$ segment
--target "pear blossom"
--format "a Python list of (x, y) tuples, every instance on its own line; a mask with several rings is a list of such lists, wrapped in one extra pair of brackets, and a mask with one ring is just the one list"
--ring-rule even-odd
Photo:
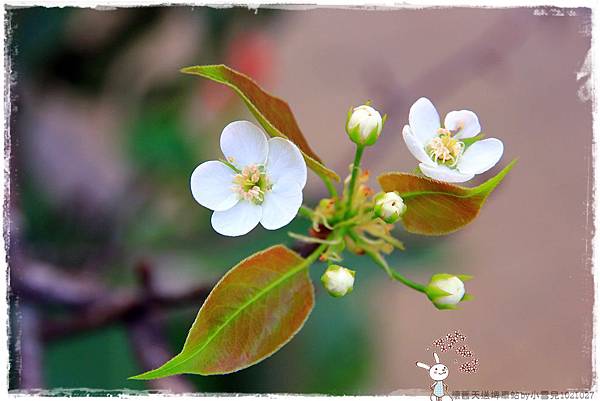
[(375, 205), (374, 210), (375, 214), (387, 223), (392, 224), (396, 222), (405, 212), (407, 208), (402, 198), (395, 192), (388, 192), (386, 193), (381, 193), (374, 198)]
[(420, 162), (419, 167), (422, 173), (428, 177), (442, 181), (455, 183), (468, 181), (476, 175), (491, 169), (500, 159), (503, 153), (503, 143), (495, 138), (483, 139), (467, 145), (464, 140), (475, 137), (482, 131), (477, 115), (469, 110), (450, 111), (444, 119), (444, 128), (440, 124), (440, 118), (436, 109), (429, 99), (422, 97), (411, 106), (409, 113), (409, 124), (404, 126), (403, 133), (404, 140), (411, 154)]
[(269, 230), (278, 229), (288, 224), (296, 215), (302, 203), (302, 191), (306, 183), (307, 169), (302, 155), (296, 145), (284, 138), (268, 138), (259, 127), (248, 121), (235, 121), (226, 126), (221, 133), (220, 146), (225, 159), (203, 162), (192, 172), (190, 185), (193, 197), (201, 205), (213, 211), (211, 223), (216, 232), (226, 236), (238, 236), (246, 234), (259, 224)]
[(465, 275), (458, 276), (444, 273), (432, 275), (430, 282), (426, 288), (426, 294), (435, 306), (440, 309), (455, 309), (458, 303), (471, 297), (470, 295), (466, 294), (465, 289), (464, 281), (469, 280), (473, 277)]
[(341, 297), (349, 293), (353, 290), (353, 286), (356, 272), (338, 265), (330, 265), (321, 277), (321, 282), (330, 295), (337, 297)]
[(367, 104), (356, 107), (349, 112), (346, 125), (346, 131), (352, 141), (357, 144), (369, 146), (374, 144), (378, 138), (383, 128), (384, 121), (379, 112)]

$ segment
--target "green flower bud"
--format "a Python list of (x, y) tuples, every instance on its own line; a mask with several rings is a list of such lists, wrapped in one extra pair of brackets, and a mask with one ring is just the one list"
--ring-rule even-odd
[(346, 123), (346, 131), (352, 141), (358, 145), (365, 146), (371, 146), (376, 142), (383, 128), (385, 117), (383, 119), (378, 111), (371, 107), (368, 104), (359, 106), (349, 111)]
[(387, 223), (392, 224), (396, 222), (406, 211), (407, 207), (404, 203), (402, 198), (395, 192), (379, 193), (374, 199), (375, 204), (374, 211), (376, 215)]
[(355, 275), (355, 271), (353, 271), (338, 265), (330, 265), (321, 277), (321, 281), (324, 287), (328, 292), (331, 295), (335, 297), (341, 297), (351, 292), (353, 289)]
[(433, 275), (426, 289), (427, 296), (438, 309), (457, 309), (456, 305), (460, 302), (466, 300), (471, 299), (470, 295), (465, 293), (464, 281), (470, 280), (473, 277), (465, 275), (453, 275), (440, 273)]

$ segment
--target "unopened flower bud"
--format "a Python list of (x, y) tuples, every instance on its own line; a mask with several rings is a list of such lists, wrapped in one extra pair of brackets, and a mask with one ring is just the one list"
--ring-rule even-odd
[(321, 277), (321, 281), (324, 287), (328, 292), (331, 295), (335, 297), (341, 297), (351, 292), (353, 289), (355, 275), (355, 271), (350, 270), (341, 266), (335, 265), (330, 265)]
[(367, 146), (373, 145), (377, 140), (382, 130), (385, 119), (381, 117), (380, 113), (376, 110), (368, 105), (362, 105), (350, 110), (348, 114), (346, 125), (346, 131), (352, 141), (358, 145)]
[(459, 302), (470, 298), (470, 294), (465, 294), (465, 290), (464, 281), (471, 279), (471, 276), (463, 275), (458, 276), (447, 274), (435, 274), (432, 277), (426, 289), (427, 296), (438, 309), (456, 309), (456, 306)]
[(375, 214), (387, 223), (392, 224), (396, 222), (406, 211), (407, 207), (404, 203), (402, 198), (395, 192), (379, 193), (374, 199), (375, 204), (374, 209)]

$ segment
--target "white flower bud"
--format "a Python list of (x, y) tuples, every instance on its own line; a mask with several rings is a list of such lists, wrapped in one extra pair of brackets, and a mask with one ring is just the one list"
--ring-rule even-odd
[[(466, 297), (464, 282), (458, 276), (447, 274), (437, 274), (432, 276), (431, 280), (426, 290), (426, 293), (435, 306), (441, 309), (455, 309), (455, 306)], [(460, 275), (465, 280), (471, 279), (469, 276)]]
[(375, 214), (387, 223), (392, 224), (396, 222), (406, 211), (407, 207), (404, 203), (402, 198), (395, 192), (379, 193), (374, 199), (375, 203), (374, 210)]
[(351, 292), (353, 289), (354, 280), (355, 276), (355, 272), (341, 266), (331, 264), (321, 277), (321, 282), (330, 295), (337, 297), (341, 297)]
[(359, 145), (369, 146), (374, 144), (378, 138), (382, 130), (384, 122), (379, 112), (373, 108), (367, 105), (362, 105), (351, 110), (348, 114), (346, 125), (346, 131), (352, 141)]

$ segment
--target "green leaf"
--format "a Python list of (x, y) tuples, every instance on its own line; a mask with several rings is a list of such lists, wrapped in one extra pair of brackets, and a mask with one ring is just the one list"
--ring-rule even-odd
[(314, 305), (314, 289), (308, 274), (308, 267), (318, 257), (319, 251), (304, 259), (283, 245), (277, 245), (249, 257), (231, 269), (212, 290), (200, 310), (189, 332), (182, 350), (179, 354), (157, 369), (135, 376), (130, 379), (149, 380), (177, 374), (187, 373), (210, 375), (231, 373), (255, 364), (271, 355), (289, 341), (302, 327)]
[(251, 112), (270, 136), (287, 138), (297, 145), (301, 151), (308, 166), (318, 174), (340, 181), (339, 176), (333, 171), (324, 166), (320, 159), (310, 147), (301, 131), (289, 106), (285, 101), (268, 93), (249, 77), (224, 65), (202, 65), (182, 68), (181, 72), (193, 75), (197, 75), (228, 86), (238, 94)]
[(407, 207), (406, 213), (401, 218), (407, 231), (418, 234), (429, 235), (442, 235), (451, 233), (460, 229), (475, 219), (489, 195), (503, 179), (515, 164), (517, 160), (514, 160), (495, 176), (477, 187), (469, 188), (451, 184), (412, 174), (395, 172), (382, 174), (377, 178), (384, 192), (397, 191), (404, 201)]

